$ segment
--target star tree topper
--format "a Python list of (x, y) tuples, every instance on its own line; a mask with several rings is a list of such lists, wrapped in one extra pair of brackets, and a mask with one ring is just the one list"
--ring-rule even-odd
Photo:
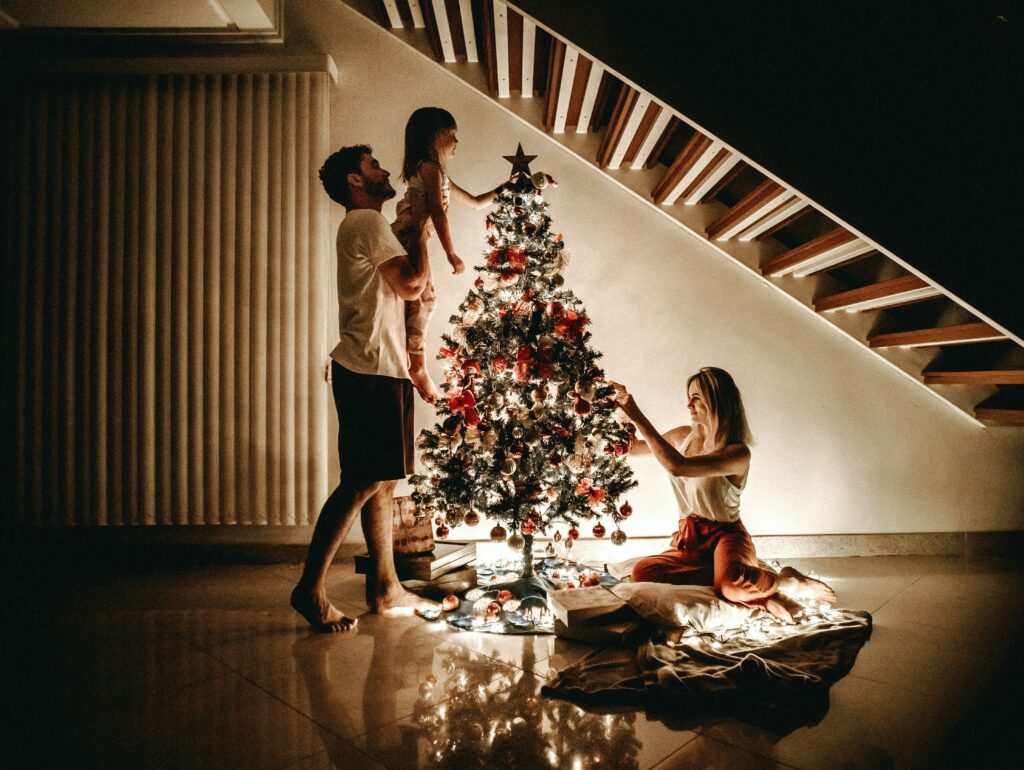
[(513, 167), (509, 178), (515, 177), (518, 174), (523, 174), (527, 177), (531, 176), (529, 165), (532, 161), (536, 159), (537, 155), (525, 155), (520, 142), (517, 147), (517, 153), (513, 156), (503, 156), (505, 160), (511, 163)]

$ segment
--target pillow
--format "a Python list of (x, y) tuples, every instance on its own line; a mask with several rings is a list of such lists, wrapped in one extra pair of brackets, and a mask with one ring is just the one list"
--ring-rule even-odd
[(621, 583), (609, 589), (621, 598), (646, 620), (665, 630), (669, 630), (687, 626), (697, 633), (714, 632), (724, 628), (737, 628), (752, 617), (754, 611), (747, 607), (720, 600), (710, 586), (677, 585), (641, 582), (637, 583)]

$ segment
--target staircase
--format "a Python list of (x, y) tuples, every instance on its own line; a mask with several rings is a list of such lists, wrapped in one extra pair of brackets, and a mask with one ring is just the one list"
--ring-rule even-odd
[(838, 329), (972, 421), (991, 426), (1024, 426), (1024, 340), (975, 310), (879, 244), (840, 221), (820, 202), (812, 201), (669, 106), (635, 86), (624, 73), (615, 72), (502, 0), (345, 0), (475, 88), (484, 90), (511, 113), (546, 133), (576, 155), (602, 169), (608, 177), (729, 258), (734, 259), (819, 318)]

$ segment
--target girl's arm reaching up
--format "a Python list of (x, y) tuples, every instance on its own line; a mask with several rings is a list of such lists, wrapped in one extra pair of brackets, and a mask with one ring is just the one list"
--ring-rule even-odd
[(438, 165), (432, 162), (425, 161), (420, 163), (418, 170), (423, 182), (426, 195), (427, 211), (443, 248), (455, 274), (463, 272), (464, 264), (455, 251), (453, 244), (442, 192), (442, 176)]
[(451, 181), (450, 186), (452, 198), (459, 202), (459, 203), (472, 209), (479, 210), (485, 208), (493, 203), (495, 192), (491, 190), (476, 196), (472, 195)]

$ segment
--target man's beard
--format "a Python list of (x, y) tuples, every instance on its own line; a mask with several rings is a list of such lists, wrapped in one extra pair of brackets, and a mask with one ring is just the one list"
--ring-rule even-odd
[(396, 193), (395, 189), (391, 186), (389, 180), (385, 180), (381, 182), (372, 182), (366, 179), (365, 190), (368, 195), (373, 198), (385, 201), (395, 197)]

